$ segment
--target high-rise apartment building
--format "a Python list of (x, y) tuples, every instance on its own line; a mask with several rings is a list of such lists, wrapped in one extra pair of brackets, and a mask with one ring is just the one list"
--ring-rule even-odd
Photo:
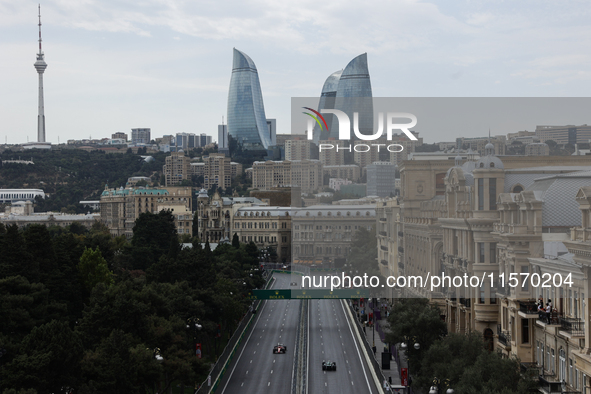
[(273, 144), (270, 135), (270, 128), (267, 122), (257, 68), (251, 58), (244, 53), (234, 48), (233, 53), (233, 67), (229, 90), (227, 114), (228, 118), (228, 133), (247, 150), (265, 150)]
[(207, 157), (204, 158), (205, 167), (204, 168), (204, 188), (209, 189), (214, 186), (225, 189), (231, 186), (232, 176), (232, 170), (230, 158), (218, 153), (216, 154), (211, 154)]
[(302, 192), (316, 192), (320, 191), (323, 185), (322, 166), (321, 162), (318, 160), (293, 160), (291, 163), (291, 185), (293, 186), (300, 187)]
[(163, 173), (165, 177), (165, 185), (168, 186), (179, 185), (184, 180), (189, 180), (192, 174), (190, 162), (190, 158), (185, 156), (184, 151), (181, 150), (177, 152), (171, 152), (170, 156), (166, 157), (164, 166), (163, 167)]
[(319, 159), (323, 166), (337, 166), (344, 165), (344, 141), (333, 139), (328, 140), (321, 140), (318, 142), (319, 150)]
[(151, 140), (151, 129), (149, 128), (135, 128), (137, 129), (132, 129), (132, 133), (131, 142), (133, 144), (149, 144)]
[(386, 197), (395, 195), (396, 191), (395, 192), (396, 167), (394, 164), (386, 162), (375, 162), (367, 166), (367, 195), (370, 196)]
[(306, 139), (296, 139), (294, 140), (289, 140), (285, 141), (285, 160), (309, 160), (310, 156), (311, 142)]

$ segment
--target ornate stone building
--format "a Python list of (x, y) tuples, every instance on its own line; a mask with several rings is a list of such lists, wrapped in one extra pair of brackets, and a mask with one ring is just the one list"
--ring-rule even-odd
[[(133, 228), (136, 220), (140, 214), (146, 212), (157, 213), (165, 206), (172, 205), (182, 207), (183, 211), (192, 212), (191, 187), (147, 188), (142, 187), (122, 189), (108, 189), (107, 185), (101, 196), (100, 202), (101, 210), (101, 220), (110, 230), (113, 236), (125, 235), (128, 239), (133, 236)], [(186, 226), (184, 218), (179, 221), (177, 217), (177, 231), (181, 234), (185, 233)]]
[[(448, 161), (404, 162), (401, 169), (402, 189), (403, 257), (399, 274), (423, 276), (445, 274), (450, 276), (467, 274), (485, 278), (482, 287), (442, 286), (431, 293), (407, 288), (407, 295), (428, 297), (440, 306), (450, 332), (465, 332), (477, 330), (483, 333), (489, 348), (506, 355), (519, 357), (525, 367), (534, 366), (542, 372), (541, 383), (549, 390), (563, 379), (570, 390), (582, 390), (591, 372), (591, 359), (582, 339), (585, 317), (590, 315), (584, 300), (589, 291), (583, 256), (590, 256), (591, 242), (584, 236), (586, 230), (573, 230), (569, 242), (567, 236), (570, 228), (581, 221), (575, 202), (579, 201), (583, 214), (583, 229), (589, 226), (589, 203), (585, 201), (585, 188), (577, 192), (582, 186), (591, 184), (591, 159), (576, 160), (569, 157), (498, 157), (494, 155), (494, 147), (489, 145), (485, 149), (485, 155), (477, 161), (456, 158), (452, 167)], [(558, 272), (564, 277), (570, 273), (573, 280), (571, 287), (563, 283), (546, 288), (521, 281), (527, 275), (554, 277)], [(549, 323), (538, 315), (534, 302), (541, 294), (543, 301), (553, 300), (556, 308)], [(508, 286), (512, 273), (517, 286)], [(499, 282), (500, 275), (504, 275), (504, 285)]]
[(371, 230), (376, 224), (376, 205), (317, 205), (304, 208), (295, 209), (292, 216), (293, 234), (293, 262), (307, 264), (328, 264), (342, 262), (349, 252), (352, 237), (361, 226)]

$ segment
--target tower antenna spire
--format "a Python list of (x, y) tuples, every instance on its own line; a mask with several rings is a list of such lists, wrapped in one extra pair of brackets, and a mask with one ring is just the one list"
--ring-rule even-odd
[(39, 30), (39, 54), (42, 54), (42, 44), (41, 27), (42, 25), (41, 20), (40, 7), (40, 3), (38, 6), (38, 12), (39, 24), (38, 22)]

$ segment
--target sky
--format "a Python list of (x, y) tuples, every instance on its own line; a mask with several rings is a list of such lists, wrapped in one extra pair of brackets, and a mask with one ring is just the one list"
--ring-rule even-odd
[[(234, 46), (253, 58), (259, 73), (267, 118), (277, 118), (277, 133), (290, 133), (291, 97), (318, 97), (325, 79), (361, 53), (367, 52), (374, 97), (591, 97), (591, 3), (587, 1), (479, 1), (465, 0), (443, 1), (394, 0), (355, 2), (350, 0), (285, 2), (266, 0), (214, 1), (160, 0), (45, 0), (41, 3), (43, 48), (48, 66), (44, 75), (46, 128), (47, 140), (55, 143), (73, 139), (110, 137), (112, 133), (144, 127), (151, 128), (153, 137), (180, 132), (205, 133), (217, 137), (217, 125), (225, 118)], [(33, 66), (38, 46), (37, 2), (26, 0), (0, 0), (0, 143), (19, 143), (36, 140), (38, 76)], [(452, 131), (424, 134), (426, 142), (455, 139)], [(488, 130), (475, 130), (473, 136), (487, 135)], [(499, 135), (517, 130), (498, 130)]]

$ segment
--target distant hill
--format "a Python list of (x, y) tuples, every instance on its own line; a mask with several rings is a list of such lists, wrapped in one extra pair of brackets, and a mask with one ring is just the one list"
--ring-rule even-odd
[(151, 155), (156, 159), (148, 164), (138, 155), (132, 153), (120, 154), (108, 154), (98, 151), (87, 152), (79, 149), (64, 149), (51, 151), (35, 150), (15, 152), (6, 149), (1, 155), (2, 160), (17, 160), (21, 158), (32, 159), (34, 164), (7, 163), (0, 165), (0, 188), (39, 188), (44, 190), (50, 197), (36, 204), (36, 211), (59, 211), (63, 208), (70, 212), (83, 213), (84, 209), (78, 204), (79, 201), (98, 199), (106, 184), (110, 187), (124, 187), (128, 178), (132, 176), (144, 176), (151, 177), (156, 184), (160, 182), (162, 170), (167, 154), (159, 152)]

